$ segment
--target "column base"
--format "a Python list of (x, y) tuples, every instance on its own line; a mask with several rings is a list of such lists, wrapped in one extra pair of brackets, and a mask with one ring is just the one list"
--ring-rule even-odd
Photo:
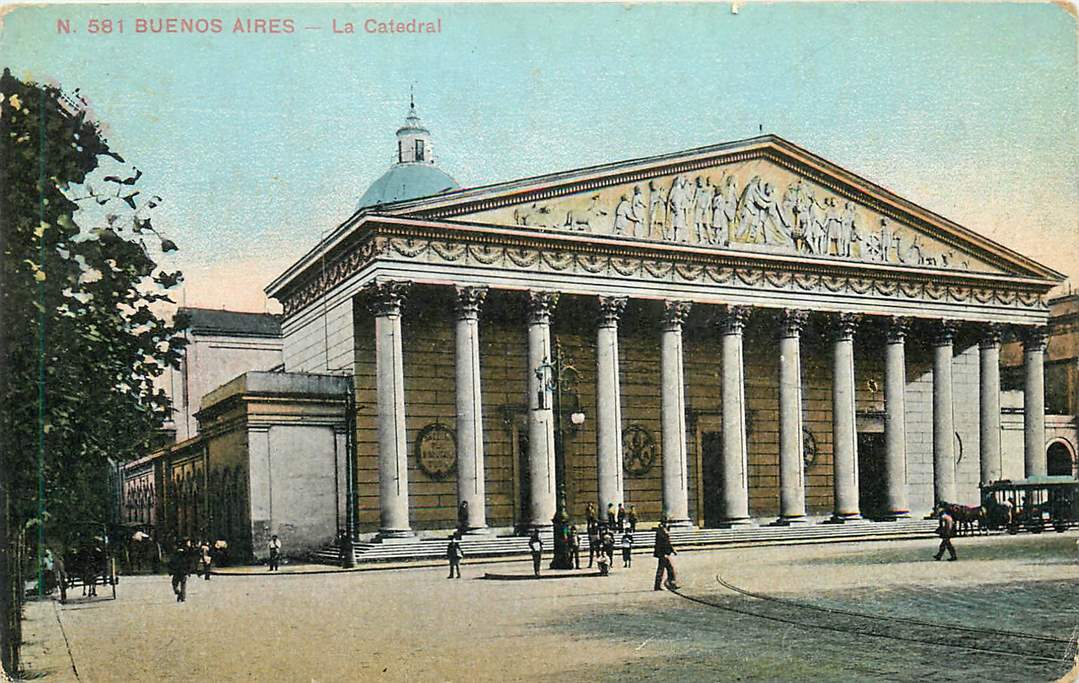
[(668, 528), (676, 528), (680, 529), (693, 528), (694, 526), (691, 520), (687, 518), (688, 519), (668, 520), (667, 524)]
[(476, 536), (485, 535), (489, 535), (491, 532), (489, 528), (485, 526), (480, 527), (471, 527), (466, 530), (463, 535)]
[(741, 518), (722, 519), (719, 525), (721, 528), (742, 527), (755, 525), (754, 521), (748, 517)]
[(887, 513), (882, 519), (882, 521), (896, 521), (900, 519), (908, 519), (912, 517), (910, 511), (904, 510), (899, 511), (892, 511)]
[(549, 532), (553, 533), (553, 523), (547, 523), (545, 524), (530, 524), (522, 528), (521, 535), (529, 535), (534, 530), (541, 532), (539, 533)]
[(830, 519), (824, 521), (823, 523), (830, 524), (859, 523), (868, 523), (859, 513), (838, 513), (833, 515)]
[(375, 538), (374, 539), (375, 542), (379, 542), (410, 539), (415, 537), (415, 533), (410, 529), (380, 529)]
[(809, 524), (809, 519), (804, 515), (799, 515), (797, 516), (782, 516), (770, 524), (769, 526), (788, 526), (805, 524)]

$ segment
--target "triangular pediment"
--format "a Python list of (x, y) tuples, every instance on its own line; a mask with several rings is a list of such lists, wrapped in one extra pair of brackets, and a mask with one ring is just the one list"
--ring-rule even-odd
[(1059, 280), (1060, 274), (908, 201), (774, 135), (681, 153), (584, 169), (467, 190), (385, 207), (377, 213), (545, 231), (560, 231), (647, 242), (683, 243), (698, 246), (897, 266), (931, 268)]

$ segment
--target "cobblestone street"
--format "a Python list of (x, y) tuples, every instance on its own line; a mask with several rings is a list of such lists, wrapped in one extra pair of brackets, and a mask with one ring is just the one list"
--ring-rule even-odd
[[(362, 680), (422, 681), (595, 680), (919, 680), (931, 674), (938, 680), (1052, 680), (1068, 672), (1079, 614), (1073, 588), (1079, 575), (1075, 534), (957, 539), (960, 562), (934, 562), (932, 540), (747, 548), (686, 553), (674, 557), (684, 596), (651, 590), (654, 560), (638, 554), (631, 569), (622, 569), (620, 556), (610, 576), (511, 581), (481, 580), (484, 573), (527, 576), (528, 562), (464, 565), (462, 580), (448, 581), (443, 567), (327, 574), (272, 575), (255, 569), (248, 575), (215, 576), (209, 583), (191, 576), (187, 603), (176, 604), (166, 576), (123, 578), (116, 600), (74, 601), (58, 609), (61, 634), (51, 602), (30, 605), (27, 651), (32, 673), (47, 681), (73, 680), (72, 660), (81, 681), (329, 681)], [(818, 605), (957, 625), (1048, 635), (1057, 639), (1023, 648), (995, 637), (946, 646), (822, 630), (796, 622), (826, 622), (783, 606), (764, 614), (765, 601), (734, 593), (718, 584), (716, 576), (742, 589)], [(903, 639), (912, 633), (893, 624), (885, 629)], [(988, 649), (1034, 653), (1029, 657), (980, 651)]]

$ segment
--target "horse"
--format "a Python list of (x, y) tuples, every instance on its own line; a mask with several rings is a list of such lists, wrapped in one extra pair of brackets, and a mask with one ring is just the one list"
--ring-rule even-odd
[(942, 501), (938, 505), (938, 511), (945, 510), (955, 521), (957, 535), (963, 535), (964, 530), (970, 535), (975, 534), (975, 523), (977, 523), (977, 530), (988, 535), (987, 510), (982, 506), (966, 506)]

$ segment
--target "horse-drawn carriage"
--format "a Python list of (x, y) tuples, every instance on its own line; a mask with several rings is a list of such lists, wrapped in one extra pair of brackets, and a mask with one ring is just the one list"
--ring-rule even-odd
[(980, 487), (986, 527), (990, 529), (1004, 529), (1013, 534), (1021, 530), (1039, 533), (1050, 527), (1061, 533), (1073, 526), (1079, 525), (1079, 479), (1066, 476), (1041, 476), (1018, 480), (1005, 480), (984, 484)]
[(61, 560), (59, 582), (61, 589), (61, 603), (66, 602), (68, 591), (81, 587), (83, 595), (87, 597), (96, 597), (98, 593), (97, 589), (99, 585), (111, 589), (111, 598), (116, 599), (116, 589), (119, 579), (117, 572), (114, 546), (110, 542), (109, 531), (105, 524), (87, 523), (76, 526)]

